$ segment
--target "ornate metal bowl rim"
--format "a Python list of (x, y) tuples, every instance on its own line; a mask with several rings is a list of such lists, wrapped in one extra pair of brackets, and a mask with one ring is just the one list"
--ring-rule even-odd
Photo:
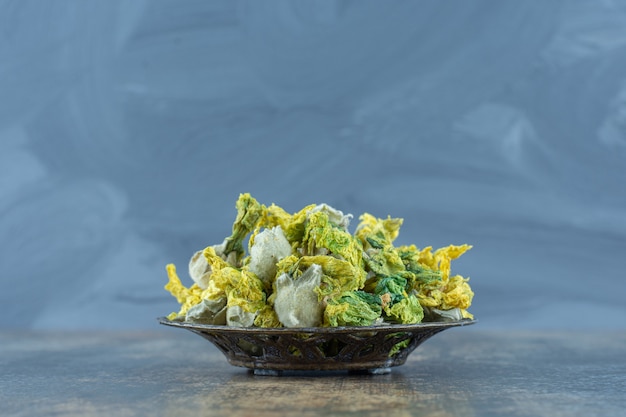
[(380, 331), (412, 331), (430, 328), (445, 328), (465, 326), (473, 324), (478, 321), (474, 319), (465, 319), (457, 321), (425, 322), (414, 324), (384, 324), (368, 326), (348, 326), (326, 327), (314, 327), (292, 328), (283, 327), (279, 328), (249, 327), (239, 327), (223, 325), (213, 325), (190, 322), (170, 320), (166, 317), (158, 317), (159, 324), (190, 329), (217, 331), (226, 333), (230, 332), (232, 333), (271, 334), (291, 333), (306, 334), (322, 334), (345, 333), (365, 332), (373, 330)]

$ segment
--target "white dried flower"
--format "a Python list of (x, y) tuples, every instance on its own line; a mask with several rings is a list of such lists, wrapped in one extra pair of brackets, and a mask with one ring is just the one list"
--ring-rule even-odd
[[(203, 254), (204, 250), (201, 250), (194, 253), (189, 262), (188, 268), (189, 274), (192, 279), (200, 288), (205, 289), (209, 286), (210, 279), (212, 272), (212, 268)], [(236, 259), (236, 255), (233, 251), (229, 255), (224, 254), (226, 244), (226, 240), (220, 244), (213, 245), (211, 246), (219, 257), (235, 266)]]
[(222, 325), (226, 324), (226, 298), (222, 298), (217, 300), (210, 300), (204, 299), (199, 303), (191, 307), (186, 314), (185, 321), (207, 324)]
[(298, 279), (294, 279), (287, 274), (282, 274), (276, 281), (276, 298), (274, 302), (274, 309), (280, 322), (286, 327), (314, 327), (321, 325), (323, 310), (323, 306), (318, 299), (318, 294), (314, 291), (321, 284), (322, 270), (322, 266), (313, 263)]
[(206, 289), (209, 283), (212, 270), (206, 259), (203, 254), (203, 251), (197, 251), (191, 258), (189, 264), (189, 274), (193, 281), (202, 289)]
[(254, 238), (254, 243), (250, 249), (250, 261), (248, 268), (251, 272), (255, 273), (259, 279), (265, 283), (271, 283), (276, 274), (276, 266), (277, 262), (291, 254), (292, 249), (280, 226), (265, 229)]
[(350, 222), (353, 217), (353, 214), (345, 214), (341, 211), (334, 208), (324, 203), (318, 205), (312, 209), (307, 213), (307, 216), (313, 213), (318, 212), (323, 212), (327, 214), (330, 222), (340, 227), (346, 231), (348, 231), (349, 226)]
[(251, 313), (244, 310), (239, 306), (235, 305), (227, 308), (226, 315), (226, 322), (228, 326), (241, 327), (249, 327), (253, 325), (256, 317), (257, 313)]

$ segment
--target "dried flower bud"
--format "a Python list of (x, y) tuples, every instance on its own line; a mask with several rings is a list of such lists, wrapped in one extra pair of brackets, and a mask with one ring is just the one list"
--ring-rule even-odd
[(250, 249), (250, 262), (248, 266), (249, 271), (255, 273), (266, 285), (271, 283), (276, 275), (276, 264), (282, 259), (290, 255), (292, 250), (291, 246), (285, 236), (281, 227), (277, 226), (272, 228), (266, 229), (257, 235), (254, 240), (254, 243)]
[(321, 284), (322, 270), (321, 265), (313, 264), (298, 278), (294, 279), (286, 273), (277, 278), (276, 283), (276, 298), (274, 302), (274, 308), (280, 322), (286, 327), (313, 327), (321, 325), (323, 310), (323, 305), (318, 299), (318, 295), (315, 290)]

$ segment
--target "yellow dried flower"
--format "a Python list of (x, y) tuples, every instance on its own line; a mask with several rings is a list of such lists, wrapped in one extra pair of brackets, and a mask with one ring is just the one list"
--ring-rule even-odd
[(177, 300), (181, 307), (180, 311), (177, 313), (171, 313), (168, 318), (173, 319), (180, 316), (184, 316), (191, 307), (197, 304), (201, 301), (201, 294), (203, 290), (196, 284), (193, 284), (190, 288), (186, 288), (182, 283), (177, 274), (175, 264), (167, 264), (166, 269), (169, 280), (164, 288), (172, 294)]
[(445, 292), (443, 295), (443, 302), (440, 308), (445, 310), (455, 308), (466, 309), (470, 307), (474, 294), (469, 285), (468, 280), (457, 274), (456, 276), (452, 277), (446, 285)]

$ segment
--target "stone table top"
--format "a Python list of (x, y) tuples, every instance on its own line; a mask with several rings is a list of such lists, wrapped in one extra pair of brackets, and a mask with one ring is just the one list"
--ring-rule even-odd
[(222, 353), (207, 341), (189, 332), (173, 329), (138, 332), (28, 332), (0, 331), (0, 416), (274, 416), (278, 415), (311, 416), (552, 416), (623, 416), (626, 409), (626, 331), (595, 331), (583, 333), (568, 331), (502, 331), (459, 328), (449, 330), (428, 340), (412, 353), (405, 364), (384, 375), (297, 373), (274, 376), (255, 375), (246, 369), (229, 365)]

